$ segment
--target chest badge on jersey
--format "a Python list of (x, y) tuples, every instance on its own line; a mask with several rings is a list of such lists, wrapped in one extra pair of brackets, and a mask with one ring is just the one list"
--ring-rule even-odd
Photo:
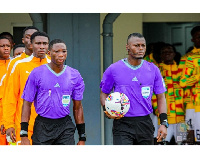
[(146, 86), (148, 87), (142, 87), (141, 91), (142, 93), (142, 95), (145, 99), (149, 97), (150, 93), (150, 87)]
[(70, 95), (63, 95), (62, 98), (62, 103), (64, 107), (68, 106), (70, 103)]

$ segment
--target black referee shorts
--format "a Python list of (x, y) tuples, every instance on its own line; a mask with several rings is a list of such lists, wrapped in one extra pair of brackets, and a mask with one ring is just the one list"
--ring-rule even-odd
[(153, 145), (154, 141), (154, 133), (155, 129), (151, 119), (149, 115), (145, 116), (137, 117), (124, 117), (120, 119), (115, 119), (113, 122), (113, 144), (116, 145)]
[(75, 129), (76, 129), (74, 124), (72, 121), (70, 116), (68, 115), (65, 117), (57, 119), (51, 119), (43, 117), (42, 117), (39, 115), (38, 115), (35, 120), (33, 131), (32, 140), (33, 145), (74, 145), (75, 143), (74, 137)]

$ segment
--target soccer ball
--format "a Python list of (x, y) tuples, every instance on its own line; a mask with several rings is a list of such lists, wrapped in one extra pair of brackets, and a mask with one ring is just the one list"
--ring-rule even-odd
[(118, 117), (122, 115), (125, 115), (128, 111), (130, 107), (130, 102), (128, 98), (124, 93), (115, 92), (108, 95), (108, 96), (105, 101), (105, 106), (106, 110), (110, 115), (114, 117)]

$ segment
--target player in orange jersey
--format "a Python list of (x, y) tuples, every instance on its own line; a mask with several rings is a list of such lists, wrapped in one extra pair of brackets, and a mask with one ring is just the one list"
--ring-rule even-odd
[[(5, 74), (3, 80), (2, 78), (2, 82), (4, 89), (2, 91), (3, 96), (1, 96), (5, 99), (2, 99), (2, 106), (5, 106), (7, 104), (6, 101), (5, 95), (9, 92), (9, 88), (6, 88), (9, 86), (7, 85), (11, 70), (12, 70), (13, 66), (14, 65), (16, 61), (23, 59), (30, 56), (32, 53), (32, 46), (30, 40), (31, 35), (39, 29), (33, 26), (29, 26), (27, 27), (23, 30), (23, 34), (22, 43), (24, 43), (25, 47), (25, 51), (20, 55), (13, 59), (8, 63), (6, 75)], [(4, 114), (3, 119), (5, 115), (7, 111), (6, 112), (6, 108), (4, 108), (2, 109)], [(8, 129), (3, 127), (5, 126), (3, 125), (2, 125), (2, 129)]]
[[(47, 34), (43, 32), (36, 32), (31, 35), (31, 44), (33, 49), (33, 53), (30, 57), (17, 61), (14, 65), (11, 71), (8, 82), (8, 88), (9, 90), (7, 94), (5, 94), (6, 100), (7, 102), (5, 106), (4, 119), (6, 131), (6, 134), (10, 137), (13, 142), (17, 142), (18, 144), (21, 140), (20, 135), (21, 125), (20, 127), (21, 119), (21, 114), (23, 101), (21, 97), (27, 79), (29, 75), (34, 68), (47, 63), (51, 61), (46, 56), (48, 49), (49, 38)], [(28, 132), (30, 140), (31, 142), (31, 136), (33, 132), (33, 126), (35, 118), (37, 115), (35, 111), (34, 105), (32, 105), (31, 112), (31, 114)]]
[(3, 119), (2, 117), (3, 113), (2, 109), (3, 89), (4, 88), (3, 85), (2, 81), (5, 76), (7, 67), (10, 60), (10, 56), (11, 46), (9, 39), (5, 37), (0, 37), (0, 70), (1, 68), (0, 73), (0, 124), (1, 128), (0, 139), (0, 145), (5, 145), (7, 144), (6, 139), (6, 137), (3, 125)]

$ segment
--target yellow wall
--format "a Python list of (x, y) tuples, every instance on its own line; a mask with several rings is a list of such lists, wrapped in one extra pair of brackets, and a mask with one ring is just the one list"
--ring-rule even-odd
[[(124, 14), (120, 14), (113, 24), (113, 62), (115, 62), (119, 60), (120, 59), (127, 57), (126, 44), (126, 42), (128, 35), (134, 32), (137, 32), (142, 33), (142, 24), (143, 14), (141, 13), (122, 13)], [(104, 18), (107, 14), (108, 13), (103, 13), (101, 14), (100, 15), (100, 29), (101, 27), (100, 33), (104, 32), (103, 31), (102, 27)], [(101, 36), (101, 65), (103, 68), (103, 36)], [(102, 67), (101, 69), (103, 69)]]
[(125, 14), (120, 14), (120, 15), (116, 20), (114, 23), (113, 28), (113, 35), (114, 33), (113, 42), (113, 53), (114, 51), (113, 57), (113, 61), (115, 62), (122, 58), (123, 58), (127, 57), (126, 44), (127, 38), (129, 34), (136, 32), (142, 33), (142, 14), (140, 13), (133, 13), (135, 14), (129, 13), (123, 13)]
[(22, 25), (20, 26), (26, 26), (33, 23), (32, 22), (32, 21), (28, 13), (0, 13), (0, 32), (10, 32), (12, 35), (12, 28), (13, 24), (15, 26), (19, 25), (18, 26)]

